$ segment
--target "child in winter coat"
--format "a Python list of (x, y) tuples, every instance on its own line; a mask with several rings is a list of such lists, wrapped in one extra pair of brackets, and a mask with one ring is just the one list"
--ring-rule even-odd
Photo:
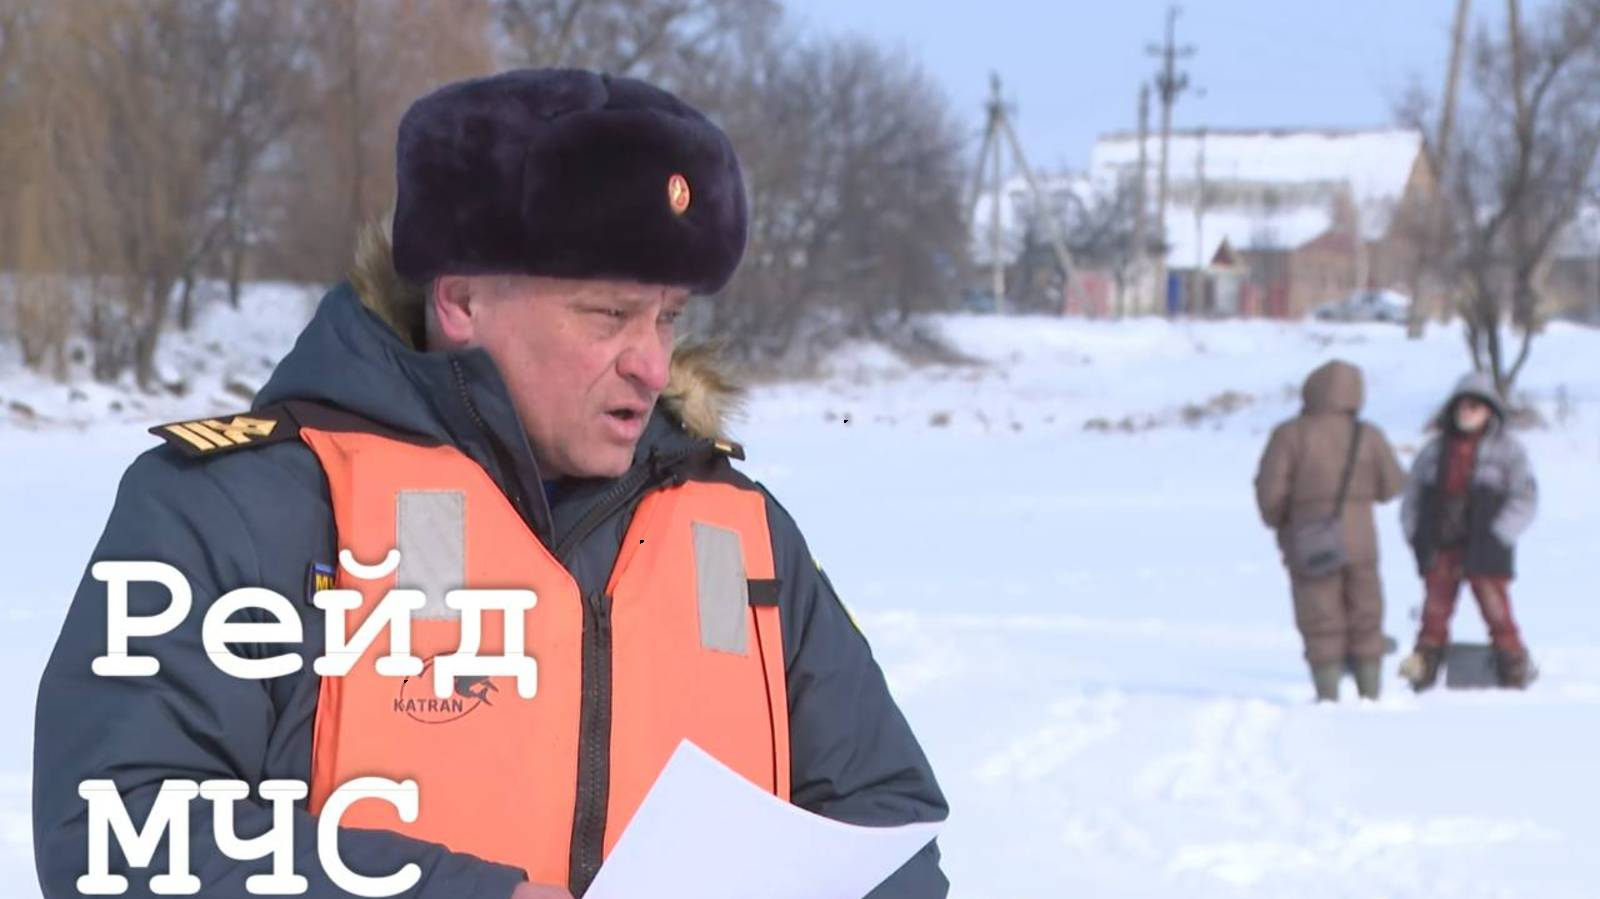
[(1424, 579), (1426, 597), (1414, 652), (1401, 664), (1400, 673), (1418, 692), (1434, 685), (1448, 640), (1449, 624), (1463, 581), (1470, 586), (1490, 633), (1501, 685), (1520, 689), (1529, 683), (1534, 672), (1512, 612), (1508, 587), (1513, 577), (1515, 544), (1532, 521), (1537, 508), (1537, 486), (1525, 449), (1508, 431), (1504, 406), (1489, 376), (1477, 372), (1461, 379), (1435, 424), (1439, 433), (1417, 456), (1402, 501), (1402, 523)]

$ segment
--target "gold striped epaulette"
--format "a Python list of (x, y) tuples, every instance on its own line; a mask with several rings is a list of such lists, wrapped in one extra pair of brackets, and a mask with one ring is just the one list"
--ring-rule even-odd
[(190, 458), (209, 457), (241, 449), (261, 446), (297, 438), (299, 426), (287, 410), (280, 406), (271, 406), (239, 414), (163, 424), (148, 429), (160, 438)]

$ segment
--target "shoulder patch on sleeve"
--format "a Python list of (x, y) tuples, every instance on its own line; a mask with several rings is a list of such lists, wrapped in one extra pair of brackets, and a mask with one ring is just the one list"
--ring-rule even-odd
[(297, 438), (300, 427), (282, 406), (270, 406), (261, 409), (233, 415), (169, 423), (149, 428), (150, 433), (160, 437), (189, 458), (209, 457), (241, 449), (267, 445)]
[(315, 596), (319, 592), (333, 590), (336, 586), (336, 572), (334, 567), (330, 564), (314, 561), (308, 565), (306, 576), (305, 594), (305, 604), (314, 605)]

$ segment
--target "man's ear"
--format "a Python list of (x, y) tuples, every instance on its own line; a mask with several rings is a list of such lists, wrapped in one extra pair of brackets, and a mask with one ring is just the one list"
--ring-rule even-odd
[(452, 349), (473, 345), (476, 334), (475, 305), (481, 301), (474, 278), (457, 275), (443, 275), (434, 280), (428, 301), (432, 312), (431, 317), (435, 332), (432, 336), (440, 345), (439, 349)]

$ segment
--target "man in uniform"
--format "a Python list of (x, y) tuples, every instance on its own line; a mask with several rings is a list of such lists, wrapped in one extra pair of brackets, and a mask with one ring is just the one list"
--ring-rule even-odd
[[(674, 96), (641, 82), (580, 71), (522, 71), (450, 85), (414, 103), (399, 128), (393, 241), (369, 235), (350, 280), (330, 292), (249, 413), (153, 428), (167, 443), (142, 455), (126, 473), (94, 560), (148, 560), (173, 565), (191, 585), (194, 611), (161, 637), (136, 640), (131, 650), (160, 660), (154, 677), (96, 677), (90, 663), (107, 650), (108, 586), (86, 572), (39, 688), (33, 824), (39, 875), (46, 896), (72, 896), (85, 864), (89, 824), (80, 781), (113, 780), (135, 824), (144, 820), (164, 779), (246, 781), (253, 789), (232, 815), (241, 837), (268, 831), (273, 811), (254, 789), (269, 779), (310, 784), (293, 821), (297, 866), (313, 897), (341, 895), (315, 857), (316, 815), (339, 785), (366, 775), (417, 780), (421, 813), (409, 824), (381, 801), (350, 806), (338, 842), (350, 870), (378, 877), (415, 863), (422, 877), (405, 895), (430, 899), (581, 896), (675, 747), (687, 738), (764, 789), (818, 815), (869, 826), (940, 820), (948, 810), (927, 762), (859, 634), (782, 507), (729, 463), (742, 452), (722, 435), (720, 413), (731, 391), (701, 353), (675, 350), (674, 325), (690, 295), (718, 292), (744, 253), (747, 211), (738, 162), (723, 132)], [(206, 607), (236, 587), (265, 587), (298, 604), (300, 643), (229, 645), (245, 659), (299, 653), (296, 673), (257, 681), (219, 672), (201, 632)], [(317, 677), (329, 587), (355, 592), (344, 627), (350, 635), (393, 589), (421, 591), (410, 613), (412, 650), (425, 669), (405, 678), (379, 674), (380, 637), (341, 676)], [(537, 604), (482, 614), (482, 655), (501, 653), (519, 613), (538, 686), (514, 676), (445, 676), (470, 614), (451, 590), (529, 589)], [(217, 847), (207, 801), (190, 808), (190, 863), (208, 895), (246, 896), (245, 879), (268, 864), (234, 861)], [(873, 897), (944, 897), (947, 887), (932, 843), (872, 893)], [(127, 589), (130, 616), (156, 616), (175, 601), (166, 586), (134, 580)], [(144, 895), (149, 878), (134, 871), (132, 893)]]

